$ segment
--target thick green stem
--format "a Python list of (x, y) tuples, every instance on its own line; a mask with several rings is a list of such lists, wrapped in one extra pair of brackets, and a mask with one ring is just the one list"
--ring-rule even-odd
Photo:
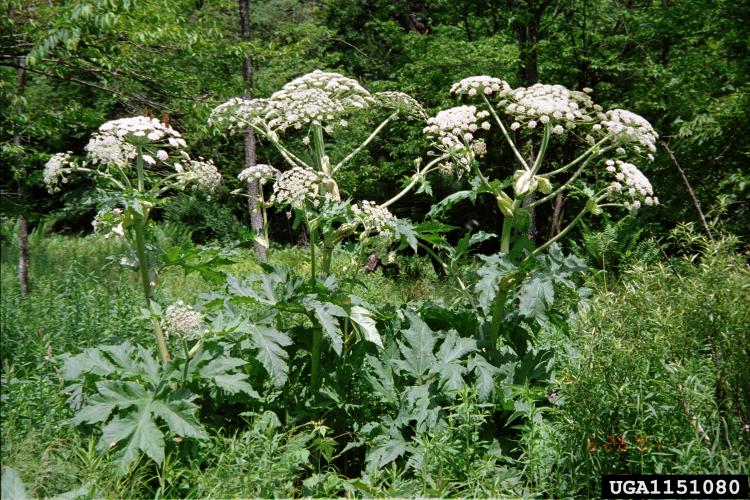
[(532, 175), (536, 175), (542, 164), (549, 142), (551, 131), (551, 126), (548, 122), (545, 126), (542, 141), (538, 153), (531, 170)]
[[(146, 213), (134, 213), (134, 228), (136, 239), (136, 253), (138, 260), (139, 272), (147, 308), (151, 311), (151, 302), (153, 299), (153, 289), (150, 278), (150, 265), (146, 251), (145, 236), (144, 230), (147, 219)], [(170, 357), (165, 337), (161, 329), (159, 319), (151, 312), (151, 316), (155, 338), (163, 361), (168, 361)], [(138, 146), (136, 161), (138, 172), (138, 188), (139, 192), (143, 193), (145, 186), (145, 178), (143, 170), (142, 152)]]
[(142, 150), (141, 146), (137, 146), (137, 152), (136, 159), (138, 182), (138, 191), (142, 193), (145, 189), (145, 177), (143, 165)]
[[(502, 230), (501, 237), (501, 253), (509, 254), (510, 249), (510, 244), (512, 228), (512, 217), (505, 216), (503, 220)], [(515, 199), (511, 206), (511, 211), (514, 215), (516, 210), (521, 203), (521, 199)]]
[(183, 337), (182, 342), (185, 354), (185, 363), (183, 373), (183, 384), (186, 382), (188, 373), (190, 359), (191, 359), (190, 351), (187, 344), (187, 342)]
[(330, 176), (329, 167), (324, 164), (323, 158), (325, 155), (325, 146), (322, 125), (313, 125), (313, 139), (316, 155), (317, 166), (319, 171), (328, 176)]
[(311, 282), (314, 286), (316, 281), (316, 251), (315, 251), (317, 236), (317, 232), (308, 222), (307, 226), (308, 228), (310, 239), (309, 243), (310, 247), (311, 263)]
[(331, 266), (332, 260), (332, 255), (334, 248), (334, 244), (332, 238), (328, 235), (324, 235), (323, 240), (323, 252), (322, 265), (321, 267), (323, 275), (328, 276), (330, 273)]
[[(134, 224), (134, 228), (136, 236), (136, 254), (138, 259), (139, 269), (144, 295), (147, 307), (151, 311), (151, 302), (153, 299), (153, 289), (150, 282), (148, 258), (145, 247), (144, 224), (145, 218), (139, 214), (134, 214), (135, 218)], [(158, 320), (152, 313), (152, 320), (154, 333), (159, 350), (163, 361), (168, 361), (170, 357), (165, 338)]]
[(321, 385), (321, 370), (320, 372), (322, 353), (322, 328), (314, 323), (311, 357), (312, 355), (311, 364), (311, 379), (310, 386), (313, 391), (318, 391)]

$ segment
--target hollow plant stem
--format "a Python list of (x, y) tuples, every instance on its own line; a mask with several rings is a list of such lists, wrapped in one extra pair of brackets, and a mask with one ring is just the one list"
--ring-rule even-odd
[(311, 282), (314, 286), (316, 282), (316, 251), (315, 251), (317, 236), (317, 231), (308, 225), (310, 239), (309, 246), (310, 244), (311, 266)]
[(316, 155), (318, 170), (328, 177), (330, 175), (329, 168), (323, 160), (325, 153), (325, 146), (322, 125), (313, 125), (313, 139)]
[[(146, 211), (145, 213), (133, 213), (134, 219), (134, 228), (136, 239), (136, 253), (138, 260), (139, 272), (142, 284), (145, 299), (148, 310), (150, 311), (154, 334), (161, 357), (163, 361), (169, 361), (170, 357), (166, 341), (158, 319), (151, 310), (151, 302), (153, 299), (153, 288), (150, 281), (150, 267), (146, 250), (144, 229), (147, 219)], [(137, 150), (136, 162), (138, 174), (138, 188), (139, 192), (143, 193), (145, 186), (145, 177), (143, 169), (143, 161), (140, 146)]]
[(332, 237), (329, 234), (323, 235), (323, 253), (321, 269), (322, 273), (327, 277), (330, 273), (331, 266), (332, 260), (332, 255), (334, 248), (334, 243)]
[[(510, 244), (512, 229), (512, 223), (513, 217), (505, 216), (503, 220), (501, 236), (501, 247), (500, 249), (501, 253), (508, 254), (510, 249)], [(522, 201), (521, 199), (514, 199), (514, 200), (511, 206), (511, 211), (514, 215), (516, 210), (520, 205)]]
[(536, 175), (542, 164), (549, 143), (551, 131), (551, 125), (547, 123), (544, 129), (542, 141), (537, 156), (531, 169), (532, 175)]
[(191, 357), (189, 348), (188, 347), (187, 342), (183, 337), (182, 342), (185, 354), (185, 363), (183, 373), (183, 384), (185, 383), (187, 378), (189, 366), (189, 364)]

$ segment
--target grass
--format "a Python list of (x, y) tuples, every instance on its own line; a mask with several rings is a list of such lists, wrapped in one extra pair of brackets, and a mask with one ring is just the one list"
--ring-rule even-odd
[[(598, 476), (603, 473), (749, 473), (750, 434), (744, 430), (750, 409), (746, 374), (750, 371), (748, 329), (750, 322), (750, 276), (745, 255), (737, 253), (731, 239), (705, 244), (682, 259), (630, 265), (609, 289), (597, 284), (589, 312), (572, 322), (572, 335), (552, 334), (547, 339), (559, 352), (549, 390), (559, 394), (556, 404), (533, 409), (522, 422), (516, 452), (511, 457), (480, 437), (480, 426), (490, 415), (467, 399), (455, 406), (450, 427), (425, 436), (425, 462), (417, 476), (395, 463), (367, 477), (347, 477), (326, 460), (324, 451), (334, 438), (340, 451), (346, 436), (330, 436), (319, 421), (288, 428), (272, 414), (245, 415), (244, 425), (233, 429), (211, 428), (211, 439), (186, 449), (173, 447), (160, 467), (144, 459), (125, 476), (117, 475), (107, 457), (95, 449), (97, 435), (68, 425), (70, 413), (59, 387), (59, 355), (120, 338), (151, 345), (150, 324), (139, 315), (142, 302), (136, 278), (107, 259), (119, 246), (109, 239), (36, 236), (32, 243), (31, 264), (32, 295), (27, 301), (21, 297), (15, 268), (17, 253), (10, 243), (3, 241), (0, 315), (2, 360), (2, 464), (17, 469), (32, 496), (49, 497), (76, 490), (83, 495), (113, 497), (188, 497), (389, 495), (404, 496), (598, 496)], [(387, 276), (381, 271), (361, 275), (354, 291), (376, 306), (439, 298), (449, 303), (456, 295), (449, 283), (436, 277), (427, 261), (412, 257), (399, 257), (400, 276)], [(191, 304), (212, 287), (198, 275), (169, 270), (161, 278), (158, 301), (165, 305), (179, 299)], [(310, 271), (307, 255), (298, 248), (272, 248), (271, 259), (303, 274)], [(236, 262), (225, 270), (240, 275), (262, 269), (246, 248), (228, 251)], [(628, 450), (604, 450), (609, 436), (624, 437), (630, 444)], [(334, 268), (356, 267), (345, 252), (335, 254)], [(648, 436), (648, 449), (638, 450), (635, 435)]]

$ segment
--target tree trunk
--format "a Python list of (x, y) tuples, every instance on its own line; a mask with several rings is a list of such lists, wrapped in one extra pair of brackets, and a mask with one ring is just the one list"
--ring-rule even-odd
[(549, 239), (551, 239), (557, 235), (561, 231), (562, 227), (562, 221), (564, 214), (564, 205), (566, 198), (564, 194), (560, 192), (555, 199), (554, 210), (550, 226)]
[[(259, 191), (261, 187), (258, 180), (254, 179), (248, 181), (248, 205), (251, 227), (257, 237), (263, 234), (263, 219), (262, 214), (257, 205)], [(244, 135), (245, 157), (245, 168), (256, 166), (256, 142), (253, 130), (249, 126)], [(241, 25), (241, 38), (243, 42), (251, 41), (249, 10), (249, 0), (239, 0), (239, 9)], [(251, 57), (246, 56), (243, 63), (243, 79), (245, 83), (245, 90), (244, 97), (250, 98), (249, 91), (252, 85), (253, 70)], [(261, 261), (266, 261), (267, 241), (255, 241), (255, 252)]]
[[(18, 265), (19, 279), (22, 296), (27, 299), (29, 295), (29, 257), (28, 234), (28, 222), (24, 215), (19, 216), (19, 230), (18, 234), (19, 244), (19, 260)], [(18, 62), (18, 68), (17, 91), (19, 97), (23, 96), (26, 84), (26, 56), (20, 56)], [(22, 144), (22, 138), (19, 132), (13, 138), (13, 144), (19, 148)], [(23, 112), (20, 106), (15, 111), (19, 114)]]

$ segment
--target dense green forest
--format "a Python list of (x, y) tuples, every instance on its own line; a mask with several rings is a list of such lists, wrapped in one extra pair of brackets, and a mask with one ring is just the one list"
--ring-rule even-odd
[(465, 1), (347, 0), (3, 0), (0, 37), (2, 302), (2, 498), (395, 496), (468, 497), (598, 497), (601, 474), (747, 474), (750, 469), (750, 167), (750, 3), (719, 0), (469, 0)]

